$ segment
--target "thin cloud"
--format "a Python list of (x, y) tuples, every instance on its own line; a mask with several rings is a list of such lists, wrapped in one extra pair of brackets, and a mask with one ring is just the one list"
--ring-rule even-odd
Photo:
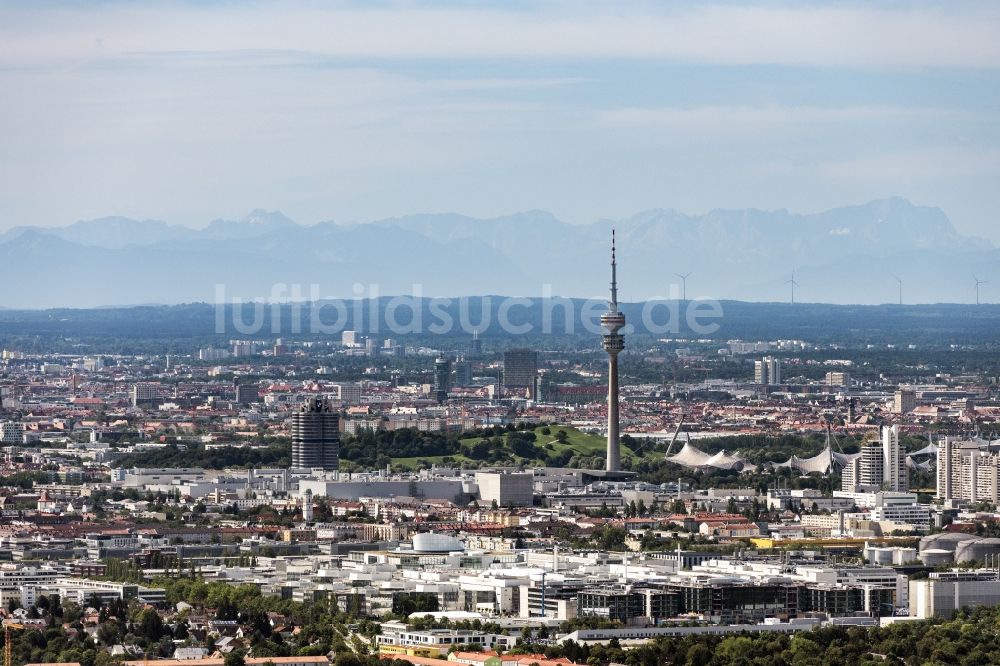
[(925, 121), (946, 118), (953, 120), (966, 119), (973, 115), (962, 110), (889, 106), (859, 106), (837, 107), (772, 105), (751, 106), (745, 105), (713, 106), (695, 107), (627, 107), (598, 111), (595, 115), (597, 124), (612, 127), (644, 129), (674, 130), (699, 133), (703, 132), (747, 135), (751, 139), (760, 131), (802, 129), (815, 132), (818, 125)]
[(993, 176), (1000, 175), (1000, 150), (992, 147), (928, 146), (889, 153), (883, 153), (834, 162), (824, 166), (821, 172), (835, 182), (933, 182), (945, 178), (954, 180), (980, 177), (986, 174)]
[(25, 66), (103, 58), (129, 53), (243, 53), (264, 51), (297, 52), (323, 57), (392, 59), (521, 58), (645, 58), (669, 61), (736, 65), (775, 64), (863, 68), (923, 67), (927, 66), (1000, 68), (1000, 13), (994, 5), (954, 3), (939, 6), (901, 5), (893, 7), (833, 6), (714, 5), (664, 9), (644, 4), (612, 9), (601, 3), (553, 3), (527, 9), (444, 7), (421, 5), (316, 7), (313, 3), (275, 5), (138, 6), (125, 4), (37, 7), (26, 5), (0, 12), (0, 63)]

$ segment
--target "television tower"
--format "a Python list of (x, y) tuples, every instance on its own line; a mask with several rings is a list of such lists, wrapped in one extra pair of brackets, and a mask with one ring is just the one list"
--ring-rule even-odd
[(608, 304), (608, 309), (601, 317), (601, 324), (608, 332), (602, 336), (602, 345), (609, 357), (607, 461), (606, 471), (620, 471), (619, 418), (618, 355), (624, 348), (623, 336), (619, 332), (625, 325), (625, 315), (618, 310), (617, 295), (615, 241), (615, 233), (612, 229), (611, 278), (610, 292), (611, 298)]

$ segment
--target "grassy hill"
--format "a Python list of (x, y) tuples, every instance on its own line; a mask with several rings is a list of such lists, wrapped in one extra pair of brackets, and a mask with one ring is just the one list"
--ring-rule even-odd
[[(523, 431), (507, 432), (500, 436), (482, 437), (467, 437), (460, 440), (462, 452), (446, 456), (421, 456), (392, 458), (393, 465), (409, 469), (416, 469), (427, 464), (450, 465), (501, 465), (549, 466), (603, 468), (606, 451), (606, 441), (603, 437), (582, 432), (569, 426), (547, 426)], [(654, 454), (648, 446), (637, 452), (624, 443), (621, 448), (622, 458), (636, 459)]]

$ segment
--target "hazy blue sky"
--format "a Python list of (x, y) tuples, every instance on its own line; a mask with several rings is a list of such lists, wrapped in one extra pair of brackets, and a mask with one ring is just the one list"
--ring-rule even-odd
[(895, 194), (945, 209), (960, 231), (1000, 240), (1000, 2), (881, 3), (589, 3), (584, 1), (479, 3), (253, 3), (234, 3), (4, 2), (0, 16), (0, 229), (20, 224), (61, 225), (83, 218), (117, 214), (200, 226), (215, 217), (239, 217), (254, 208), (279, 209), (300, 222), (364, 220), (412, 212), (456, 211), (484, 217), (540, 207), (574, 223), (621, 216), (657, 206), (698, 213), (714, 207), (788, 208), (806, 212)]

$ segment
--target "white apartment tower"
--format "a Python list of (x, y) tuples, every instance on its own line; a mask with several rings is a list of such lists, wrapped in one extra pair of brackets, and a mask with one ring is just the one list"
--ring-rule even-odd
[(842, 489), (846, 492), (870, 491), (880, 489), (899, 492), (909, 491), (908, 471), (905, 453), (899, 443), (899, 433), (898, 426), (882, 427), (881, 441), (870, 440), (862, 443), (861, 451), (845, 464), (842, 474)]
[(755, 362), (755, 375), (754, 380), (756, 384), (763, 385), (776, 385), (781, 383), (781, 367), (780, 360), (774, 357), (767, 356), (760, 360)]
[(899, 444), (899, 425), (894, 425), (890, 427), (882, 427), (882, 434), (883, 473), (884, 475), (883, 484), (889, 491), (907, 492), (909, 488), (909, 478), (905, 452)]
[(956, 442), (946, 437), (939, 441), (937, 447), (937, 498), (943, 500), (959, 500), (971, 502), (985, 501), (996, 504), (1000, 502), (1000, 454), (981, 447), (978, 442)]
[(880, 441), (863, 441), (860, 452), (845, 464), (842, 473), (842, 489), (846, 492), (870, 491), (881, 487), (884, 477), (884, 464), (882, 446)]

